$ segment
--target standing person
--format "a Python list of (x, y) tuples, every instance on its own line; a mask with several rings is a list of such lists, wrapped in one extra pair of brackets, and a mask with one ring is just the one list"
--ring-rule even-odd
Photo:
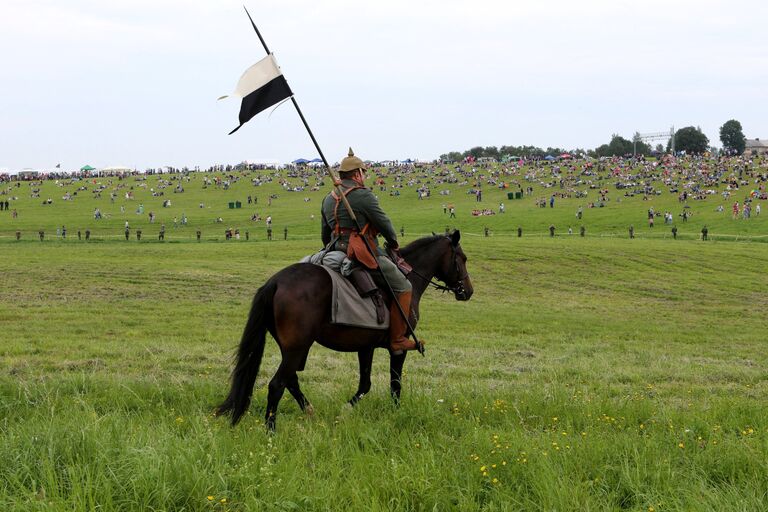
[(555, 236), (555, 227), (552, 223), (549, 228), (551, 238)]
[(708, 229), (706, 225), (704, 225), (701, 231), (703, 241), (707, 241), (708, 239)]
[(164, 241), (165, 229), (165, 225), (163, 224), (165, 223), (161, 224), (161, 228), (160, 228), (158, 240), (163, 241)]
[(671, 232), (672, 230), (673, 239), (676, 239), (678, 230), (676, 226), (673, 226)]
[(555, 195), (553, 194), (552, 194), (549, 201), (550, 207), (550, 208), (554, 208), (555, 199)]
[(199, 243), (201, 239), (201, 231), (202, 230), (198, 229), (196, 231), (196, 238)]
[(649, 227), (652, 228), (654, 227), (654, 218), (653, 216), (649, 216), (648, 221), (649, 223)]
[(128, 241), (129, 239), (130, 233), (130, 229), (126, 224), (125, 231), (125, 240)]
[(90, 240), (90, 235), (91, 233), (89, 229), (86, 229), (85, 234), (85, 240), (88, 241)]
[(66, 232), (66, 227), (62, 225), (62, 229), (61, 227), (62, 233), (62, 238), (65, 239), (66, 239), (66, 235), (67, 231)]
[(522, 237), (522, 227), (518, 227), (517, 231), (517, 235), (518, 237)]
[(505, 206), (503, 202), (500, 202), (499, 207), (499, 212), (500, 214), (504, 214), (505, 212)]
[(631, 224), (629, 227), (629, 237), (630, 239), (634, 239), (634, 228)]
[(40, 241), (43, 241), (44, 239), (44, 232), (45, 231), (41, 230), (39, 232), (39, 237)]
[(577, 219), (581, 220), (583, 215), (583, 207), (581, 206), (579, 206), (577, 212), (576, 217), (577, 215)]
[[(381, 234), (386, 241), (388, 247), (395, 257), (399, 257), (399, 247), (395, 231), (389, 218), (381, 208), (376, 197), (370, 189), (365, 187), (366, 169), (364, 162), (350, 149), (348, 155), (341, 161), (340, 172), (341, 183), (338, 189), (347, 199), (359, 223), (360, 231), (343, 204), (340, 196), (336, 190), (331, 191), (323, 200), (321, 211), (321, 236), (323, 244), (328, 248), (346, 252), (350, 258), (370, 269), (380, 268), (395, 294), (395, 299), (407, 316), (411, 311), (412, 285), (394, 262), (379, 249), (377, 235)], [(390, 351), (397, 352), (417, 349), (415, 342), (407, 337), (407, 324), (393, 300), (390, 311)], [(368, 252), (362, 237), (366, 238), (369, 245), (375, 252), (375, 257)]]
[(585, 237), (585, 231), (586, 231), (584, 226), (582, 225), (580, 228), (580, 235), (581, 237)]
[(267, 240), (272, 240), (272, 227), (270, 226), (268, 227), (267, 228)]
[(284, 240), (287, 240), (288, 232), (288, 230), (287, 225), (284, 229)]

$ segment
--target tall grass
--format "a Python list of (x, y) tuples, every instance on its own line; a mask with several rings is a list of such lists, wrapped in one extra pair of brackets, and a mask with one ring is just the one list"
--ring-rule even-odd
[(408, 356), (401, 406), (395, 407), (388, 397), (387, 353), (375, 355), (373, 391), (353, 410), (344, 405), (356, 388), (357, 358), (315, 346), (300, 380), (317, 414), (305, 417), (288, 395), (280, 404), (277, 436), (268, 436), (262, 425), (267, 383), (280, 360), (276, 346), (270, 341), (249, 414), (234, 430), (211, 412), (226, 393), (231, 360), (253, 293), (269, 274), (316, 248), (316, 242), (140, 244), (0, 243), (3, 279), (0, 291), (0, 501), (7, 510), (615, 510), (765, 510), (768, 506), (768, 426), (765, 341), (765, 317), (768, 256), (762, 245), (615, 239), (466, 237), (463, 242), (476, 292), (467, 304), (430, 291), (422, 304), (421, 337), (430, 341), (426, 358)]

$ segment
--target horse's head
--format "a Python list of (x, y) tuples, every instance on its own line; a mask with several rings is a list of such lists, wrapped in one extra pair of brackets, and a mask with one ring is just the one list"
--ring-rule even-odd
[(456, 300), (462, 301), (466, 301), (470, 299), (473, 293), (473, 287), (466, 266), (467, 258), (460, 245), (460, 231), (456, 230), (445, 237), (446, 243), (446, 249), (442, 254), (435, 276), (441, 281), (445, 283), (447, 289), (454, 293)]

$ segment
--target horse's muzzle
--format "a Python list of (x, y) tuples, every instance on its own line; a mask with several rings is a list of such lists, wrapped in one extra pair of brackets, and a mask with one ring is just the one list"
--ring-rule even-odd
[(468, 289), (464, 286), (464, 282), (460, 281), (454, 289), (454, 293), (456, 301), (469, 301), (473, 293), (473, 289), (471, 284)]

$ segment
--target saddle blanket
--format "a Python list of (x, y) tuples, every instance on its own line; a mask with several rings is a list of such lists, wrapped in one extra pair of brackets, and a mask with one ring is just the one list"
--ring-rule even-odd
[(376, 307), (370, 297), (362, 298), (350, 281), (339, 273), (323, 265), (318, 265), (325, 269), (331, 278), (333, 285), (331, 315), (331, 323), (341, 325), (381, 330), (389, 329), (389, 311), (385, 312), (384, 321), (381, 325), (377, 322)]
[(328, 251), (324, 250), (301, 259), (301, 263), (310, 263), (320, 266), (326, 270), (332, 281), (332, 298), (331, 323), (341, 325), (381, 330), (389, 329), (389, 310), (385, 311), (384, 322), (380, 324), (377, 321), (376, 308), (371, 297), (362, 298), (353, 285), (345, 276), (349, 275), (356, 263), (347, 258), (346, 253), (339, 251)]

